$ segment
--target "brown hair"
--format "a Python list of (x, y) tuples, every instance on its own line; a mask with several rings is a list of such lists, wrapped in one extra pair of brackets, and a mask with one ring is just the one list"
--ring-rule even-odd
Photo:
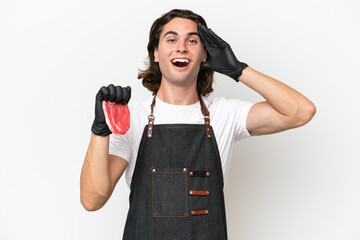
[[(201, 22), (205, 26), (207, 26), (206, 22), (200, 15), (196, 14), (189, 10), (174, 9), (169, 12), (164, 14), (154, 22), (150, 30), (148, 46), (147, 46), (149, 62), (148, 60), (148, 68), (144, 70), (139, 70), (138, 79), (143, 79), (142, 83), (144, 87), (156, 94), (160, 86), (161, 82), (162, 75), (158, 64), (154, 60), (154, 49), (158, 47), (159, 39), (164, 25), (174, 18), (178, 17), (183, 18), (189, 19), (195, 21), (196, 23)], [(197, 84), (197, 90), (199, 95), (205, 96), (213, 91), (212, 85), (213, 81), (214, 72), (210, 70), (200, 70), (198, 75)]]

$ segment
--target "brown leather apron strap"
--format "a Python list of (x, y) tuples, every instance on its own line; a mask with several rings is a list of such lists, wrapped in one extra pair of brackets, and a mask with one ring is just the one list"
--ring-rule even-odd
[(151, 108), (151, 112), (149, 116), (148, 117), (148, 130), (147, 137), (150, 138), (152, 137), (153, 126), (154, 124), (155, 116), (153, 114), (153, 110), (155, 105), (156, 95), (157, 94), (155, 94), (152, 101)]
[(209, 139), (211, 139), (210, 122), (210, 114), (206, 106), (203, 101), (201, 96), (199, 94), (199, 100), (201, 105), (201, 109), (204, 116), (206, 128), (206, 134)]
[[(199, 94), (199, 99), (201, 107), (201, 110), (204, 116), (205, 123), (206, 127), (206, 134), (209, 139), (211, 138), (210, 123), (210, 114), (200, 95)], [(152, 137), (152, 133), (155, 117), (153, 114), (153, 110), (155, 105), (156, 98), (156, 94), (155, 94), (152, 101), (151, 108), (151, 112), (149, 116), (148, 117), (148, 130), (147, 137), (150, 138)]]

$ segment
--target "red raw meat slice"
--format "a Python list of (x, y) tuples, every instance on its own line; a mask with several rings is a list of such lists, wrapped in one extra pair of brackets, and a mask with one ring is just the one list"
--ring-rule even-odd
[(130, 112), (127, 104), (121, 105), (123, 104), (113, 102), (105, 101), (103, 101), (102, 104), (105, 117), (106, 121), (107, 124), (112, 133), (116, 134), (120, 134), (122, 135), (126, 133), (130, 127)]

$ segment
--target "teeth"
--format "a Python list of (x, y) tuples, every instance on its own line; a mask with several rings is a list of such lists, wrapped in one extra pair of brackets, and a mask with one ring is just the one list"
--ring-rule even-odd
[(172, 63), (179, 62), (184, 62), (189, 63), (189, 60), (187, 59), (176, 59), (172, 60)]

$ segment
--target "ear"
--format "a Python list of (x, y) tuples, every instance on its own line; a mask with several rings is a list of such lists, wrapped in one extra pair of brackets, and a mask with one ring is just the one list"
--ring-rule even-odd
[(205, 48), (204, 49), (203, 59), (202, 62), (206, 62), (207, 58), (207, 52)]
[(154, 48), (154, 62), (158, 62), (159, 61), (158, 58), (158, 52), (157, 48)]

